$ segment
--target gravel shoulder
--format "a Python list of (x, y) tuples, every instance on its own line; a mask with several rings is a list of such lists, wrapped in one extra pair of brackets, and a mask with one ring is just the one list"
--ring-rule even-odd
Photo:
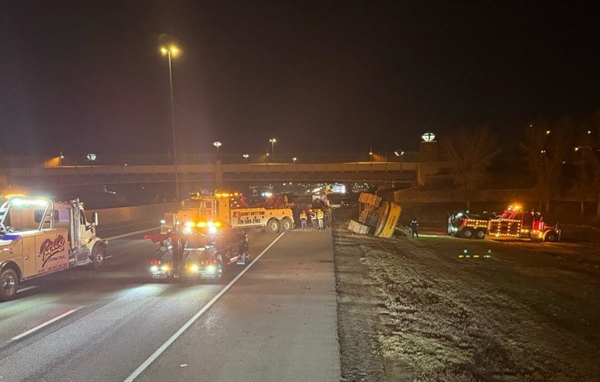
[[(357, 217), (354, 209), (338, 209), (335, 214), (333, 233), (338, 301), (339, 332), (343, 381), (547, 381), (600, 380), (600, 308), (600, 257), (597, 242), (535, 243), (524, 241), (504, 241), (460, 239), (425, 230), (417, 240), (401, 236), (385, 239), (355, 234), (347, 229), (349, 219)], [(472, 257), (458, 257), (466, 252)]]

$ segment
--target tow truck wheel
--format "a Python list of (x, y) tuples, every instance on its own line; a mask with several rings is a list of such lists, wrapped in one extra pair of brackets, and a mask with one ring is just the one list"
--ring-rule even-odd
[(485, 231), (481, 230), (476, 230), (475, 233), (475, 238), (478, 239), (484, 239), (486, 235)]
[(558, 240), (558, 236), (556, 232), (552, 231), (548, 231), (550, 232), (547, 232), (544, 238), (544, 241), (549, 242), (554, 242)]
[(280, 227), (279, 221), (276, 220), (276, 219), (272, 219), (268, 221), (265, 228), (267, 233), (276, 233), (279, 231)]
[(7, 301), (12, 299), (15, 297), (19, 284), (19, 280), (16, 272), (12, 268), (7, 268), (0, 273), (0, 301)]
[(284, 231), (288, 231), (292, 229), (293, 225), (290, 219), (284, 218), (281, 222), (281, 230)]
[(473, 231), (469, 228), (468, 228), (464, 230), (463, 231), (462, 233), (464, 237), (469, 239), (473, 237)]
[(92, 253), (93, 267), (97, 270), (101, 268), (104, 262), (104, 260), (106, 256), (105, 249), (100, 247), (95, 247), (97, 248), (94, 248)]

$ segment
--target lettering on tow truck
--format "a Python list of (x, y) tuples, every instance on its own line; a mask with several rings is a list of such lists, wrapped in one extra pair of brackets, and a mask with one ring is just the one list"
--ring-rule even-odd
[(42, 262), (42, 267), (45, 267), (46, 263), (49, 261), (57, 254), (64, 251), (65, 247), (65, 240), (62, 235), (58, 235), (54, 240), (47, 239), (42, 243), (40, 247), (40, 251), (38, 256), (41, 255), (43, 263)]

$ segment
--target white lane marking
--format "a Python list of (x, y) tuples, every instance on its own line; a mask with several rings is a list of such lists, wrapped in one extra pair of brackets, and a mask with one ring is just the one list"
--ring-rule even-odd
[(39, 287), (38, 285), (31, 285), (33, 286), (28, 286), (23, 288), (19, 288), (18, 291), (18, 293), (21, 293), (26, 291), (29, 290), (35, 289)]
[(19, 335), (12, 338), (11, 341), (19, 340), (20, 339), (38, 330), (59, 320), (77, 311), (80, 308), (78, 308), (66, 312), (61, 315), (54, 318), (29, 330)]
[(153, 231), (154, 231), (160, 228), (159, 227), (148, 229), (136, 231), (123, 234), (105, 238), (105, 240), (112, 240), (119, 239), (125, 237), (131, 236), (142, 233)]
[(228, 284), (210, 301), (203, 307), (189, 320), (179, 329), (161, 346), (148, 358), (128, 377), (123, 382), (132, 382), (153, 362), (175, 341), (199, 318), (219, 300), (243, 275), (285, 234), (285, 232), (283, 232), (271, 243), (245, 268)]
[[(136, 235), (136, 234), (148, 232), (157, 230), (159, 227), (155, 228), (154, 228), (137, 231), (110, 237), (104, 239), (107, 240), (113, 240), (125, 237)], [(113, 255), (109, 255), (105, 257), (105, 259), (109, 259), (113, 257)]]

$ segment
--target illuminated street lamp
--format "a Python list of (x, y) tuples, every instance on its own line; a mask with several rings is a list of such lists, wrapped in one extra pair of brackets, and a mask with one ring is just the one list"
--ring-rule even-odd
[(245, 160), (247, 161), (248, 157), (249, 159), (249, 154), (246, 153), (242, 155)]
[(397, 150), (393, 153), (398, 157), (402, 157), (400, 156), (404, 155), (404, 151), (397, 149), (399, 150)]
[(219, 149), (221, 145), (222, 147), (222, 143), (220, 141), (216, 141), (212, 144), (216, 147), (217, 151), (217, 156), (219, 153)]
[(276, 142), (276, 139), (274, 138), (272, 138), (268, 141), (270, 142), (272, 146), (272, 150), (273, 158), (274, 160), (274, 146)]
[(294, 163), (296, 163), (297, 159), (297, 157), (292, 157), (293, 164)]
[(174, 45), (167, 46), (169, 47), (164, 46), (160, 48), (162, 54), (168, 56), (168, 64), (169, 76), (170, 90), (171, 112), (172, 131), (173, 139), (173, 150), (175, 170), (176, 199), (177, 201), (179, 198), (178, 167), (178, 162), (177, 158), (175, 126), (174, 107), (173, 87), (172, 74), (172, 57), (178, 56), (179, 49)]
[(64, 159), (64, 155), (62, 151), (63, 150), (60, 150), (59, 155), (59, 167), (62, 167), (62, 159)]

